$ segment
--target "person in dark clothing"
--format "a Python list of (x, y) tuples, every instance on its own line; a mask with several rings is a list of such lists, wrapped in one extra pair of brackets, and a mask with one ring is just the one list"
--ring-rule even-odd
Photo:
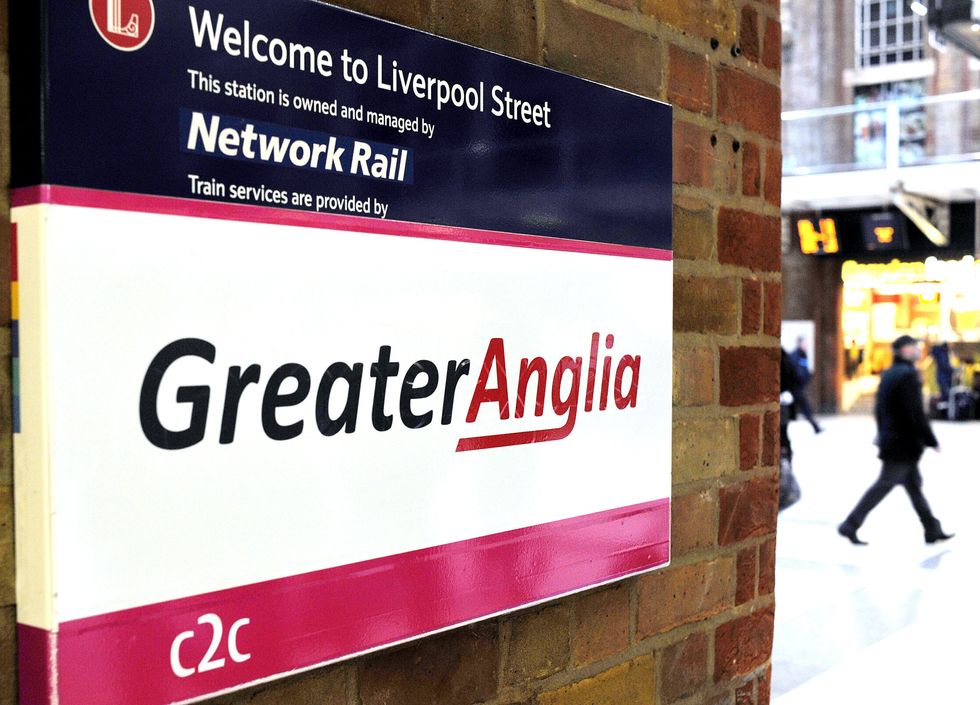
[(791, 400), (784, 401), (784, 395), (788, 392), (790, 396), (794, 396), (794, 391), (799, 384), (798, 376), (795, 363), (785, 349), (781, 349), (780, 396), (780, 440), (782, 453), (792, 460), (792, 450), (788, 432), (789, 422), (796, 419), (795, 403)]
[(954, 369), (951, 363), (949, 347), (946, 342), (935, 344), (931, 349), (930, 354), (933, 358), (936, 366), (936, 373), (937, 383), (940, 389), (940, 395), (941, 401), (946, 402), (950, 401), (950, 391), (952, 386)]
[(797, 377), (794, 363), (785, 349), (781, 349), (780, 400), (780, 461), (779, 494), (778, 506), (780, 511), (796, 503), (800, 499), (801, 491), (792, 469), (792, 462), (793, 454), (788, 431), (789, 422), (795, 418), (795, 405), (792, 399), (792, 393), (797, 384)]
[(804, 338), (800, 336), (797, 340), (797, 346), (794, 351), (790, 353), (790, 357), (796, 369), (796, 385), (792, 392), (798, 409), (812, 426), (815, 433), (820, 433), (824, 430), (815, 419), (806, 394), (806, 388), (811, 380), (812, 376)]
[(847, 518), (838, 528), (839, 533), (856, 545), (867, 545), (857, 537), (857, 533), (867, 516), (896, 485), (904, 487), (923, 526), (927, 543), (949, 539), (953, 535), (944, 533), (939, 521), (934, 516), (922, 491), (922, 479), (917, 464), (927, 446), (940, 451), (938, 442), (930, 427), (923, 408), (922, 386), (914, 364), (920, 355), (918, 341), (904, 334), (893, 342), (894, 361), (892, 366), (883, 373), (875, 402), (875, 414), (878, 431), (877, 440), (882, 467), (879, 478), (867, 491)]

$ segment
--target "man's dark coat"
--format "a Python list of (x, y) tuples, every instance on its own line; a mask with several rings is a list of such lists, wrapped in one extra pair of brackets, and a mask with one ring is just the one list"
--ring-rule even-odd
[(915, 366), (910, 362), (896, 356), (895, 364), (883, 373), (876, 397), (875, 412), (878, 428), (879, 457), (884, 461), (917, 462), (927, 447), (937, 447), (938, 442), (930, 427), (923, 408), (922, 387)]

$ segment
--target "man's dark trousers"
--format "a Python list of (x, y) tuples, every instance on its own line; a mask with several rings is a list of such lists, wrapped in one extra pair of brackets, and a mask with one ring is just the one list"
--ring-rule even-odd
[(868, 490), (846, 520), (846, 524), (856, 529), (863, 524), (867, 516), (885, 497), (895, 486), (900, 485), (904, 487), (923, 526), (927, 533), (935, 531), (939, 526), (922, 491), (922, 480), (917, 461), (883, 461), (881, 473), (878, 479)]

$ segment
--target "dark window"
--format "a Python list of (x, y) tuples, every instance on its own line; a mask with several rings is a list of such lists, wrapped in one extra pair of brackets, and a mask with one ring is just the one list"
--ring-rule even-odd
[(856, 0), (856, 63), (858, 67), (874, 66), (922, 59), (924, 55), (924, 41), (925, 35), (923, 18), (912, 12), (905, 0)]

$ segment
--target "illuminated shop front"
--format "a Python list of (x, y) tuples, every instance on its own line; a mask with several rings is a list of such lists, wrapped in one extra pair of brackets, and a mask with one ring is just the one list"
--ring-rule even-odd
[[(809, 328), (813, 334), (811, 401), (822, 413), (869, 412), (882, 370), (892, 364), (891, 344), (899, 335), (908, 334), (924, 341), (922, 368), (925, 387), (930, 397), (942, 397), (931, 353), (932, 346), (946, 342), (954, 369), (952, 383), (946, 365), (942, 379), (945, 391), (958, 384), (974, 386), (974, 365), (980, 361), (980, 237), (977, 226), (977, 202), (932, 203), (929, 223), (915, 222), (896, 206), (801, 212), (787, 216), (783, 258), (783, 318), (788, 330)], [(795, 341), (786, 338), (783, 346), (795, 345)], [(927, 232), (932, 221), (940, 225)]]
[(907, 334), (925, 341), (923, 368), (928, 389), (935, 374), (930, 375), (931, 360), (928, 355), (932, 345), (947, 342), (958, 368), (958, 381), (972, 384), (972, 365), (980, 359), (980, 262), (970, 255), (958, 259), (946, 260), (930, 257), (921, 262), (859, 263), (851, 259), (842, 264), (842, 295), (841, 334), (844, 354), (841, 408), (846, 411), (863, 395), (873, 392), (881, 372), (892, 363), (891, 342), (900, 335)]

